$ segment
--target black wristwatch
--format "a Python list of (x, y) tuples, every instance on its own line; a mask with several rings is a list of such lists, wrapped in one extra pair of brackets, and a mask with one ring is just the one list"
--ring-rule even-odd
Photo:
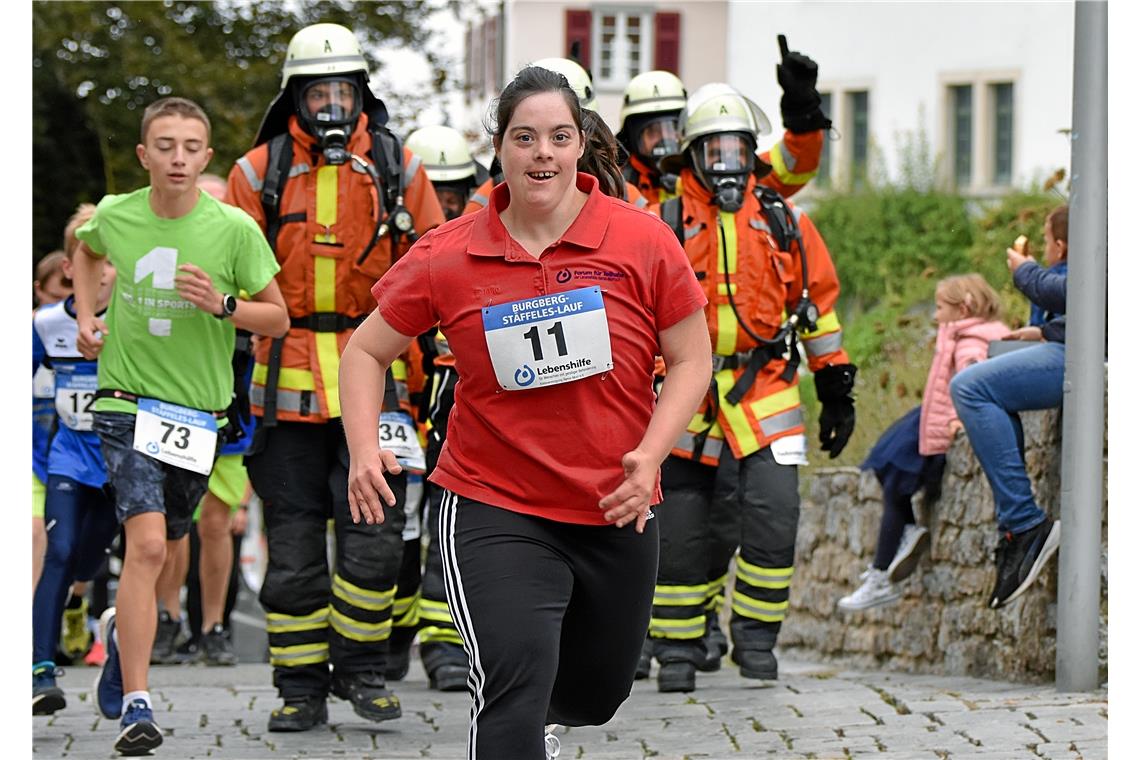
[(235, 313), (238, 301), (234, 295), (222, 293), (222, 312), (219, 314), (215, 314), (215, 317), (219, 319), (225, 319), (230, 317)]

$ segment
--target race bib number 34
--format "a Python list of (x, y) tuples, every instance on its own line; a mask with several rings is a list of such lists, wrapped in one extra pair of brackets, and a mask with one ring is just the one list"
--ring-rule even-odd
[(593, 286), (483, 308), (483, 323), (489, 353), (500, 387), (510, 391), (544, 387), (577, 380), (613, 370), (608, 322), (600, 288)]
[(139, 399), (133, 444), (133, 448), (156, 460), (208, 476), (212, 470), (217, 438), (217, 426), (213, 415), (202, 411), (150, 399)]

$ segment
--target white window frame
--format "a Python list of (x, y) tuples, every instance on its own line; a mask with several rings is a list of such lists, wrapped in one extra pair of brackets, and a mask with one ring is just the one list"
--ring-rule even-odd
[[(803, 192), (808, 193), (818, 184), (829, 190), (853, 187), (854, 142), (850, 139), (854, 115), (849, 109), (850, 95), (866, 92), (868, 100), (867, 123), (867, 157), (865, 183), (871, 180), (876, 155), (875, 116), (875, 86), (871, 79), (853, 79), (840, 81), (824, 81), (817, 85), (818, 91), (830, 95), (830, 111), (826, 114), (842, 138), (830, 144), (830, 157), (829, 176), (826, 184), (811, 182)], [(831, 140), (830, 134), (825, 136), (825, 140)]]
[[(652, 70), (654, 49), (653, 29), (655, 8), (645, 6), (614, 6), (593, 6), (591, 21), (591, 71), (596, 89), (602, 92), (622, 92), (634, 75)], [(625, 33), (631, 16), (639, 17), (641, 26), (639, 70), (632, 75), (628, 73), (629, 50)], [(612, 53), (611, 76), (604, 76), (602, 70), (602, 58), (603, 50), (602, 35), (603, 17), (610, 15), (616, 16), (615, 42)]]
[[(942, 110), (939, 125), (938, 151), (945, 157), (943, 179), (947, 187), (962, 193), (979, 196), (1001, 195), (1016, 186), (1018, 165), (1019, 143), (1017, 131), (1018, 115), (1021, 111), (1022, 90), (1020, 86), (1020, 73), (1016, 70), (985, 70), (945, 73), (939, 76)], [(970, 181), (967, 185), (957, 184), (952, 164), (953, 150), (953, 107), (952, 88), (965, 85), (972, 86), (972, 168)], [(1012, 142), (1010, 180), (1008, 184), (995, 185), (995, 142), (996, 114), (994, 85), (1013, 84), (1013, 137)]]

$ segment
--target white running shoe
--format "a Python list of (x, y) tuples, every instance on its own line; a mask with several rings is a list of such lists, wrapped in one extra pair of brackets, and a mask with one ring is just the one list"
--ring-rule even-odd
[(900, 543), (895, 555), (886, 571), (891, 582), (897, 583), (909, 577), (914, 571), (922, 554), (929, 548), (930, 541), (929, 530), (911, 523), (904, 527)]
[(549, 724), (545, 726), (545, 750), (546, 760), (555, 760), (560, 755), (560, 740), (554, 735), (554, 731), (562, 726), (558, 724)]
[(882, 605), (898, 600), (902, 594), (890, 581), (885, 570), (872, 569), (867, 572), (865, 580), (852, 594), (842, 597), (837, 604), (840, 609), (846, 611), (858, 611)]

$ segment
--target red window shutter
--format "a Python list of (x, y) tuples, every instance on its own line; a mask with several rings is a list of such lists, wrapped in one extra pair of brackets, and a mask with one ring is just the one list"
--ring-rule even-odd
[(575, 60), (585, 69), (590, 70), (590, 44), (592, 28), (592, 12), (588, 10), (565, 10), (565, 56)]
[(667, 71), (679, 76), (680, 40), (681, 25), (679, 12), (659, 12), (654, 14), (654, 68)]

